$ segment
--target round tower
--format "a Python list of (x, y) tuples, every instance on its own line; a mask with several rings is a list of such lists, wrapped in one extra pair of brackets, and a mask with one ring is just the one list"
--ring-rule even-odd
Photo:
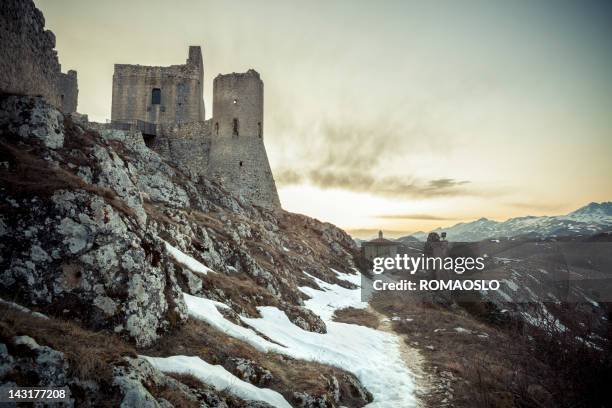
[(250, 70), (245, 73), (235, 73), (216, 76), (213, 86), (213, 104), (212, 133), (207, 173), (211, 177), (220, 181), (226, 189), (235, 195), (243, 198), (254, 204), (264, 207), (274, 209), (280, 208), (280, 203), (263, 140), (263, 82), (256, 71)]
[(224, 75), (219, 75), (214, 79), (213, 90), (213, 110), (212, 133), (213, 137), (252, 137), (263, 138), (263, 83), (258, 72), (251, 69), (244, 73), (235, 73)]

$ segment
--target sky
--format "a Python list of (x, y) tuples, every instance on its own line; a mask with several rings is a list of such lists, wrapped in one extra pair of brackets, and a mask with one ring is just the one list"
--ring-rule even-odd
[(212, 114), (212, 80), (217, 74), (257, 69), (265, 84), (264, 134), (267, 151), (284, 209), (334, 223), (361, 238), (371, 237), (380, 229), (392, 237), (485, 217), (498, 220), (525, 215), (554, 215), (566, 213), (591, 202), (612, 201), (612, 3), (605, 1), (528, 0), (404, 1), (335, 1), (237, 0), (230, 2), (198, 0), (159, 1), (155, 0), (34, 0), (45, 16), (47, 28), (55, 32), (62, 70), (77, 69), (79, 82), (79, 111), (100, 122), (110, 118), (113, 64), (170, 65), (184, 63), (189, 45), (202, 45), (205, 68), (204, 96), (208, 118)]

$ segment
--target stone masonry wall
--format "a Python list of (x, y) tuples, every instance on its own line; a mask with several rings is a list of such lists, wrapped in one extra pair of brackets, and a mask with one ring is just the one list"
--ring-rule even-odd
[(184, 123), (178, 124), (167, 124), (159, 125), (157, 129), (157, 136), (146, 142), (150, 147), (164, 157), (170, 160), (177, 165), (177, 167), (194, 178), (205, 175), (207, 169), (210, 151), (211, 140), (210, 136), (211, 120), (206, 121)]
[[(191, 46), (186, 64), (166, 67), (157, 67), (136, 65), (116, 64), (113, 77), (112, 102), (111, 119), (119, 122), (123, 121), (140, 120), (153, 123), (176, 123), (204, 121), (203, 82), (203, 61), (200, 47)], [(161, 93), (161, 103), (153, 104), (152, 97), (153, 89), (159, 89)]]
[(55, 37), (52, 32), (44, 29), (45, 23), (43, 15), (35, 6), (32, 0), (1, 0), (0, 5), (0, 92), (10, 94), (17, 94), (43, 96), (48, 102), (57, 107), (61, 106), (60, 98), (57, 89), (57, 76), (60, 72), (60, 66), (55, 48)]
[(223, 186), (234, 195), (238, 195), (257, 205), (268, 208), (280, 208), (280, 202), (264, 145), (260, 138), (228, 138), (212, 137), (210, 156), (208, 164), (208, 175), (222, 182)]
[(61, 104), (60, 109), (65, 113), (73, 113), (77, 111), (78, 97), (78, 93), (77, 72), (73, 70), (69, 70), (66, 74), (60, 73), (58, 76), (58, 81), (57, 85)]

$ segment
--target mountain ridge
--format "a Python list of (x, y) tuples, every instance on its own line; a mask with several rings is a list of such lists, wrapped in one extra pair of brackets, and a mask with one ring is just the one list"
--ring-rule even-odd
[[(504, 221), (491, 220), (482, 217), (474, 221), (458, 223), (452, 226), (436, 228), (432, 232), (446, 232), (449, 240), (458, 241), (478, 241), (489, 238), (512, 237), (523, 235), (538, 237), (545, 237), (591, 235), (609, 230), (612, 226), (612, 201), (599, 202), (592, 202), (566, 214), (554, 216), (537, 216), (529, 215), (510, 218)], [(423, 242), (427, 237), (427, 232), (420, 231), (398, 239), (400, 241), (410, 237), (416, 238)]]

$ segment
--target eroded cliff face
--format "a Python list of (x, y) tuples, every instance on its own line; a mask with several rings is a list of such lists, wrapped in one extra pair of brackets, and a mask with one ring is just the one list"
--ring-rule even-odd
[[(329, 267), (347, 270), (353, 266), (354, 243), (347, 234), (332, 225), (299, 215), (255, 207), (205, 179), (191, 179), (146, 147), (139, 133), (99, 129), (92, 125), (75, 123), (39, 98), (8, 96), (0, 100), (0, 250), (1, 290), (4, 297), (60, 317), (75, 319), (88, 327), (111, 331), (142, 346), (148, 346), (164, 333), (183, 323), (187, 317), (181, 292), (205, 296), (228, 303), (235, 312), (254, 316), (258, 305), (274, 305), (286, 311), (294, 323), (307, 330), (323, 332), (326, 328), (321, 320), (301, 306), (304, 295), (297, 289), (297, 285), (317, 285), (303, 272), (332, 281), (336, 280)], [(168, 244), (204, 263), (216, 272), (205, 275), (192, 272), (170, 255), (167, 249)]]
[[(257, 306), (268, 305), (283, 309), (292, 322), (307, 331), (326, 332), (324, 321), (303, 306), (304, 294), (298, 286), (317, 286), (312, 276), (350, 287), (329, 268), (349, 271), (357, 248), (351, 238), (335, 226), (300, 215), (256, 207), (204, 178), (187, 175), (145, 146), (141, 134), (107, 129), (92, 123), (77, 123), (79, 116), (66, 117), (40, 97), (4, 96), (0, 98), (0, 313), (0, 378), (5, 386), (28, 385), (69, 386), (78, 404), (95, 405), (103, 401), (130, 406), (266, 407), (266, 403), (241, 401), (188, 377), (175, 378), (161, 373), (136, 354), (145, 350), (162, 355), (174, 338), (193, 339), (189, 346), (196, 351), (200, 336), (209, 337), (207, 352), (235, 375), (256, 384), (264, 379), (289, 398), (296, 398), (299, 406), (341, 405), (362, 406), (372, 399), (354, 376), (335, 368), (273, 356), (234, 342), (217, 357), (224, 334), (188, 318), (183, 293), (206, 297), (231, 306), (223, 314), (239, 323), (239, 316), (259, 316)], [(187, 267), (184, 254), (211, 268), (212, 272)], [(302, 384), (300, 377), (319, 373)]]

